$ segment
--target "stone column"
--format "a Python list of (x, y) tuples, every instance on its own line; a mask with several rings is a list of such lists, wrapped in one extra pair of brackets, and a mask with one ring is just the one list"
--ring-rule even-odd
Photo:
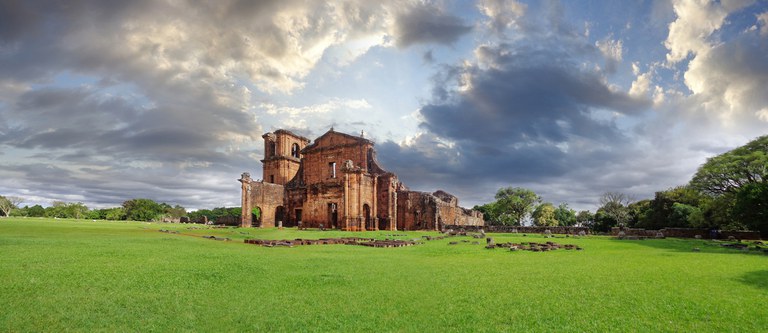
[(373, 176), (373, 178), (372, 205), (374, 206), (370, 209), (372, 209), (371, 216), (373, 223), (374, 229), (372, 230), (379, 230), (378, 212), (377, 193), (378, 195), (377, 189), (378, 191), (378, 176)]
[(390, 230), (392, 231), (396, 231), (397, 229), (398, 217), (397, 210), (397, 191), (393, 191), (392, 194), (392, 201), (391, 205), (393, 212), (394, 213), (390, 215), (391, 217)]
[(344, 215), (343, 220), (345, 224), (343, 228), (345, 230), (350, 230), (350, 222), (348, 206), (349, 190), (349, 174), (344, 171), (344, 184), (343, 199), (344, 211), (343, 209)]
[(239, 180), (241, 183), (241, 227), (247, 228), (252, 226), (251, 209), (252, 211), (250, 198), (251, 196), (251, 180), (249, 172), (244, 172)]

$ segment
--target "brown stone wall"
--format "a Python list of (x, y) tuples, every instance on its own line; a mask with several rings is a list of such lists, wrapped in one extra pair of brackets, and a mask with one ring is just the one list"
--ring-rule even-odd
[[(317, 228), (321, 224), (326, 228), (340, 228), (340, 224), (342, 220), (343, 190), (343, 182), (338, 178), (337, 180), (323, 182), (307, 185), (307, 189), (306, 200), (303, 205), (303, 226)], [(336, 214), (335, 216), (336, 220), (332, 221), (333, 216), (331, 210), (331, 205), (335, 205)]]
[(397, 191), (397, 230), (438, 230), (438, 209), (435, 197), (428, 193), (412, 191)]
[[(482, 225), (482, 214), (459, 207), (457, 198), (443, 191), (438, 191), (433, 194), (409, 191), (393, 174), (384, 170), (376, 160), (372, 142), (361, 137), (330, 131), (309, 144), (309, 140), (284, 130), (264, 134), (265, 150), (263, 181), (254, 183), (245, 172), (241, 180), (243, 209), (242, 226), (254, 225), (250, 212), (253, 207), (259, 207), (262, 212), (261, 222), (255, 224), (265, 227), (274, 226), (279, 217), (285, 227), (296, 226), (300, 220), (304, 227), (320, 227), (350, 230), (438, 230), (443, 224)], [(299, 152), (294, 145), (303, 147)]]
[(272, 133), (268, 133), (263, 136), (265, 147), (265, 157), (262, 161), (263, 165), (263, 181), (283, 185), (284, 185), (295, 176), (301, 164), (301, 150), (308, 146), (309, 140), (305, 138), (284, 130), (279, 130)]
[[(241, 227), (275, 227), (277, 224), (276, 218), (279, 218), (277, 212), (284, 209), (284, 186), (263, 182), (247, 181), (240, 180), (243, 184), (242, 220)], [(253, 221), (252, 214), (252, 209), (257, 206), (261, 211), (260, 221)]]
[(396, 176), (388, 174), (377, 178), (376, 201), (377, 201), (376, 210), (376, 217), (377, 215), (380, 230), (393, 230), (396, 228), (397, 216), (396, 204), (397, 200), (397, 186), (399, 182)]

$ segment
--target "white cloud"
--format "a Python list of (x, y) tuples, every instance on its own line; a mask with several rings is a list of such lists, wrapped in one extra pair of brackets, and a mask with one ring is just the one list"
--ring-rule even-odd
[(482, 0), (478, 2), (477, 6), (480, 12), (489, 19), (484, 23), (493, 31), (502, 34), (505, 30), (518, 27), (520, 18), (524, 16), (527, 9), (527, 5), (514, 0)]
[(604, 39), (596, 42), (595, 44), (604, 56), (608, 59), (613, 60), (617, 62), (621, 62), (623, 57), (623, 41), (619, 40)]
[(726, 1), (720, 3), (703, 0), (676, 0), (673, 5), (677, 18), (669, 27), (669, 34), (665, 44), (668, 50), (667, 61), (671, 63), (676, 63), (685, 59), (691, 54), (695, 55), (706, 52), (710, 49), (713, 43), (709, 38), (712, 33), (723, 26), (729, 13), (749, 5), (752, 1)]
[(268, 114), (273, 115), (281, 114), (285, 115), (294, 116), (311, 114), (328, 113), (346, 108), (347, 109), (370, 109), (371, 105), (364, 99), (340, 99), (336, 98), (324, 103), (312, 105), (296, 107), (286, 106), (279, 106), (268, 103), (264, 103), (260, 105)]
[(757, 17), (760, 27), (760, 34), (764, 36), (768, 35), (768, 12), (760, 13)]
[(650, 90), (651, 80), (651, 72), (647, 72), (637, 75), (635, 82), (634, 80), (629, 91), (629, 94), (634, 97), (644, 97), (648, 94)]

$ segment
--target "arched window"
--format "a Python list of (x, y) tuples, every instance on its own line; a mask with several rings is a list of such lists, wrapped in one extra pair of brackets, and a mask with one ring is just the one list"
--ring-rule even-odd
[(299, 145), (296, 143), (294, 143), (291, 148), (291, 156), (295, 158), (299, 158)]
[(268, 144), (268, 151), (267, 156), (270, 157), (275, 156), (276, 154), (276, 143), (273, 141), (269, 141)]

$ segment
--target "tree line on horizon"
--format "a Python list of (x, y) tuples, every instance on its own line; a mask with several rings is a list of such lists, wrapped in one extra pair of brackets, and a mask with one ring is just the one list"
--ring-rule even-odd
[(31, 206), (18, 207), (25, 199), (16, 196), (0, 197), (0, 216), (61, 218), (118, 221), (128, 220), (135, 221), (161, 221), (166, 220), (177, 221), (183, 217), (187, 217), (191, 220), (199, 220), (205, 217), (211, 222), (221, 217), (240, 216), (241, 207), (219, 207), (211, 209), (202, 209), (190, 212), (180, 205), (172, 205), (165, 203), (159, 203), (151, 199), (139, 198), (127, 200), (119, 207), (96, 209), (90, 209), (81, 202), (74, 202), (54, 201), (47, 207), (38, 204)]
[(588, 210), (577, 212), (569, 208), (567, 203), (554, 204), (545, 201), (532, 190), (519, 187), (507, 187), (499, 189), (495, 196), (495, 201), (473, 208), (484, 213), (485, 222), (490, 225), (521, 225), (528, 220), (538, 226), (584, 226), (603, 233), (613, 227), (626, 227), (656, 230), (666, 228), (700, 228), (724, 230), (747, 230), (760, 231), (764, 238), (768, 236), (768, 135), (759, 137), (744, 145), (709, 159), (701, 165), (688, 184), (657, 192), (652, 199), (634, 200), (626, 194), (618, 192), (607, 192), (602, 195), (599, 202), (600, 206), (594, 214)]

